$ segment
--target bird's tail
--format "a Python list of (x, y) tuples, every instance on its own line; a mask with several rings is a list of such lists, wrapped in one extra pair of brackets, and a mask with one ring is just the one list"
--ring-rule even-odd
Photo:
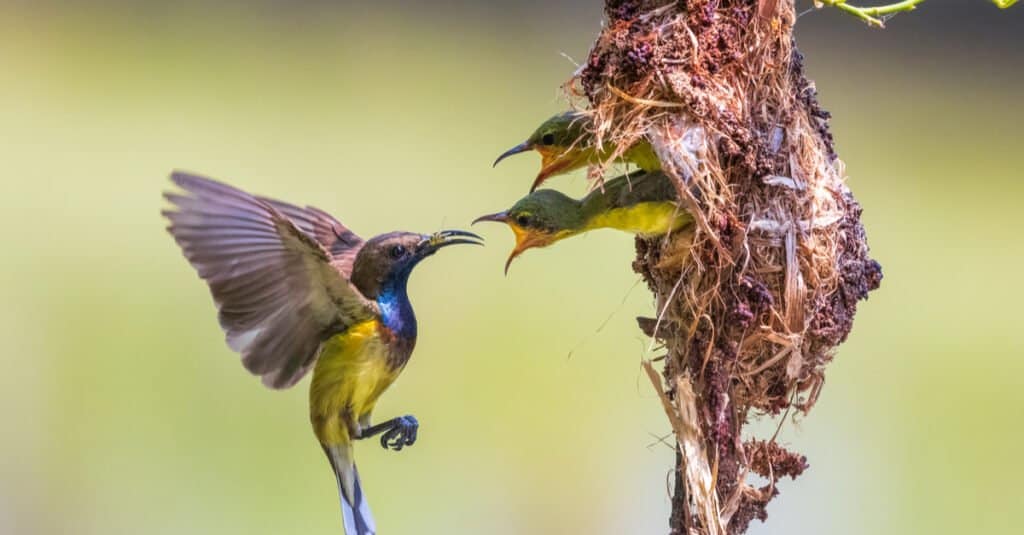
[(323, 447), (336, 476), (344, 527), (346, 535), (376, 535), (376, 527), (368, 504), (362, 491), (357, 469), (352, 459), (352, 444), (323, 445)]

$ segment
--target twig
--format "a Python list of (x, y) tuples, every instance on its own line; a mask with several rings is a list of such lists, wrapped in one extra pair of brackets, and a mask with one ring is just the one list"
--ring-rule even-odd
[(620, 98), (629, 102), (645, 106), (661, 108), (681, 108), (686, 106), (684, 104), (647, 99), (632, 96), (611, 84), (612, 83), (607, 83), (607, 88), (614, 94)]
[(816, 3), (837, 8), (862, 20), (871, 26), (884, 27), (884, 22), (882, 17), (916, 9), (917, 5), (922, 3), (925, 0), (903, 0), (903, 1), (881, 6), (865, 7), (859, 7), (848, 4), (846, 0), (815, 0)]
[[(847, 4), (847, 0), (814, 0), (817, 7), (824, 5), (834, 7), (853, 15), (871, 25), (878, 27), (884, 27), (884, 18), (898, 13), (914, 10), (923, 0), (906, 0), (882, 6), (866, 7), (858, 7)], [(1018, 0), (991, 0), (999, 9), (1006, 9), (1017, 3)]]
[(722, 520), (721, 511), (716, 490), (716, 477), (708, 462), (708, 456), (701, 434), (698, 414), (695, 403), (696, 397), (688, 377), (678, 376), (674, 387), (675, 403), (670, 399), (665, 391), (661, 377), (650, 362), (645, 360), (641, 364), (656, 391), (676, 436), (682, 463), (680, 467), (685, 475), (685, 489), (693, 498), (699, 517), (708, 535), (723, 535), (727, 534), (725, 524)]

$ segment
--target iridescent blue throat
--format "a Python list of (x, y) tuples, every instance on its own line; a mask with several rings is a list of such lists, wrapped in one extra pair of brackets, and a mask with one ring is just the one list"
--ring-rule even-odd
[(401, 338), (414, 339), (417, 334), (417, 322), (411, 304), (408, 299), (407, 290), (408, 273), (390, 277), (384, 284), (377, 298), (377, 302), (381, 315), (382, 323), (389, 329), (393, 331)]

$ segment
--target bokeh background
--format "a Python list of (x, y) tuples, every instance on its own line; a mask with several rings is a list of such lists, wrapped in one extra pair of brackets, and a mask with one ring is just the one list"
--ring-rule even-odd
[[(562, 106), (557, 88), (584, 56), (601, 22), (600, 2), (226, 2), (0, 2), (0, 235), (4, 251), (0, 265), (0, 412), (0, 534), (340, 533), (334, 480), (308, 426), (306, 381), (288, 392), (270, 392), (248, 375), (223, 343), (209, 295), (163, 230), (160, 194), (173, 167), (205, 173), (261, 193), (328, 209), (364, 236), (394, 229), (429, 231), (466, 225), (474, 216), (504, 208), (523, 193), (538, 164), (530, 155), (490, 168), (493, 158)], [(885, 268), (884, 286), (863, 305), (853, 333), (830, 370), (816, 411), (785, 429), (784, 442), (807, 454), (812, 469), (797, 482), (784, 481), (767, 524), (754, 523), (751, 534), (1020, 533), (1014, 517), (1024, 510), (1021, 461), (1024, 355), (1021, 328), (1024, 175), (1021, 160), (1024, 6), (1002, 12), (983, 1), (931, 1), (879, 31), (832, 12), (809, 12), (798, 21), (798, 36), (860, 201), (873, 253)], [(631, 318), (652, 313), (651, 299), (631, 269), (632, 237), (605, 231), (525, 255), (504, 278), (500, 270), (512, 240), (506, 229), (486, 227), (487, 249), (452, 249), (422, 265), (410, 284), (422, 331), (414, 360), (377, 408), (379, 418), (413, 412), (424, 425), (416, 447), (396, 454), (365, 443), (356, 452), (377, 520), (385, 534), (663, 534), (669, 507), (666, 484), (674, 453), (658, 441), (669, 429), (639, 366), (648, 346)], [(586, 187), (578, 175), (553, 184), (575, 193)]]

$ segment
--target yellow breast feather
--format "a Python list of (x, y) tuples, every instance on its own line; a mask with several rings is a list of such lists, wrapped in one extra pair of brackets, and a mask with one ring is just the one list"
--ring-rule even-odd
[(587, 225), (589, 229), (598, 228), (613, 228), (633, 233), (648, 235), (664, 234), (670, 231), (675, 230), (689, 223), (691, 219), (687, 213), (672, 202), (644, 202), (628, 207), (609, 210), (594, 217)]
[(310, 389), (310, 414), (315, 433), (322, 444), (344, 444), (352, 440), (350, 429), (358, 429), (359, 422), (367, 419), (381, 393), (394, 381), (400, 371), (388, 363), (388, 349), (380, 335), (380, 323), (376, 320), (368, 320), (330, 338), (321, 346)]

